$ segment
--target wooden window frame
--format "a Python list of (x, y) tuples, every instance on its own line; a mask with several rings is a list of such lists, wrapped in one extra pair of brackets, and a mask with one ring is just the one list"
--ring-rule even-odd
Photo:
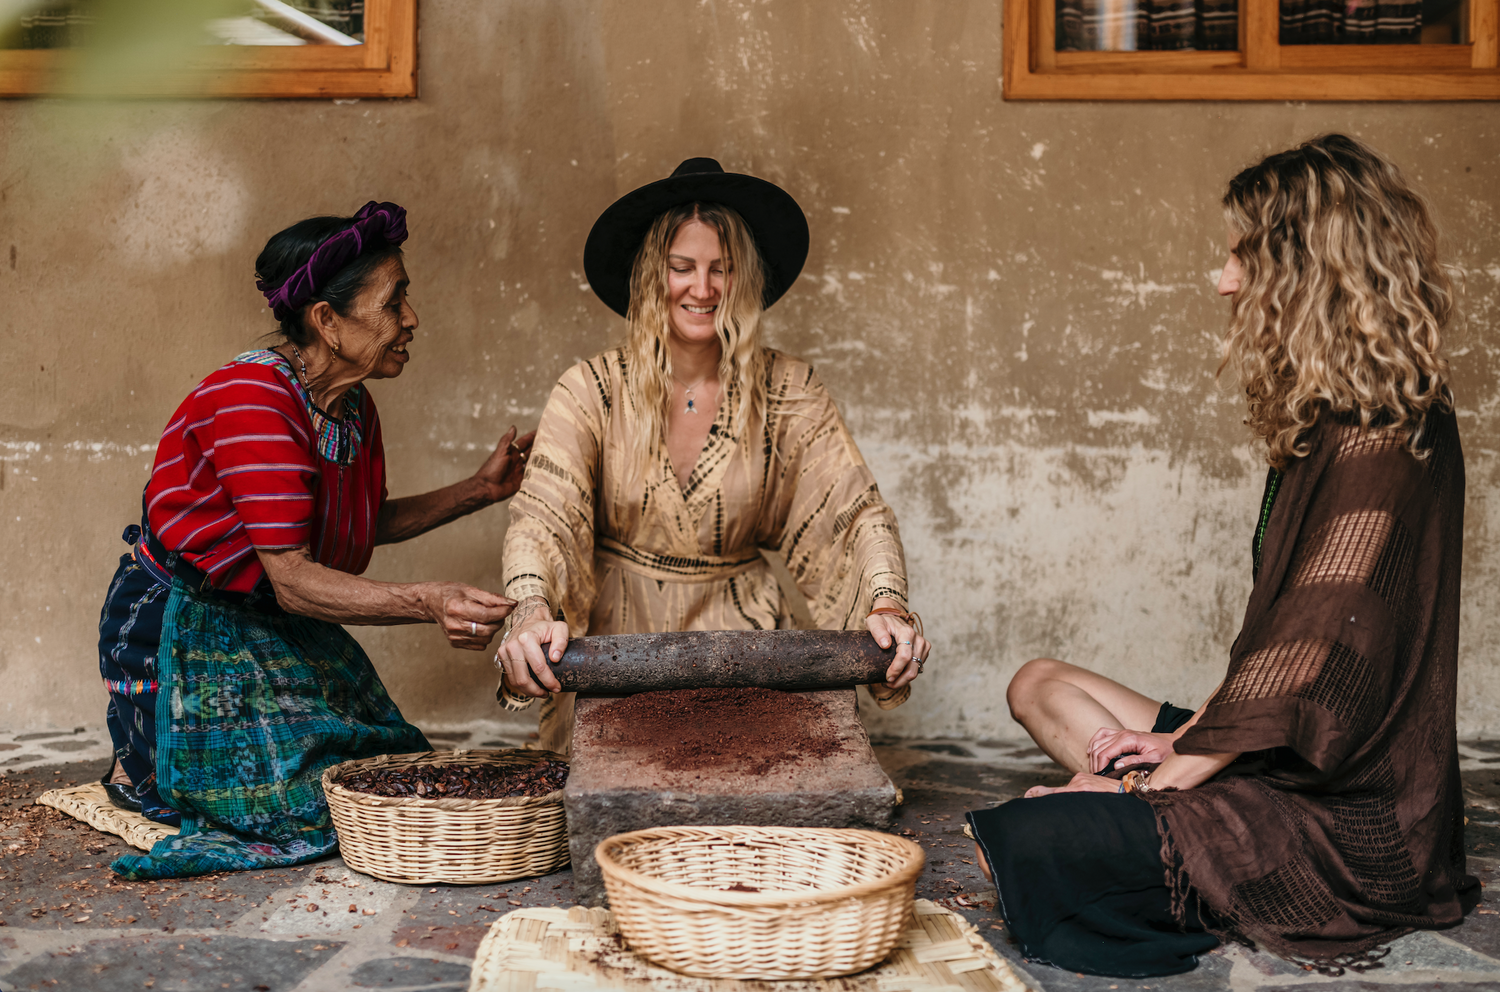
[(1004, 0), (1002, 96), (1011, 100), (1204, 100), (1399, 101), (1500, 100), (1500, 70), (1497, 66), (1497, 37), (1500, 33), (1500, 0), (1471, 0), (1469, 45), (1281, 45), (1279, 41), (1279, 0), (1240, 0), (1239, 51), (1133, 52), (1055, 51), (1055, 0)]
[(0, 50), (0, 97), (43, 95), (77, 95), (122, 97), (341, 98), (399, 98), (416, 96), (417, 0), (365, 0), (364, 44), (345, 47), (321, 45), (278, 47), (206, 46), (179, 68), (110, 81), (109, 93), (86, 89), (72, 70), (86, 53), (75, 49)]

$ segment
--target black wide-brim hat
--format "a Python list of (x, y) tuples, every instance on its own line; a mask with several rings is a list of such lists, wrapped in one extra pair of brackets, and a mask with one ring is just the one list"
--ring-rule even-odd
[(602, 213), (591, 230), (584, 247), (584, 268), (589, 285), (603, 302), (623, 317), (629, 309), (630, 279), (634, 259), (655, 220), (667, 210), (688, 202), (718, 203), (730, 207), (743, 217), (751, 231), (765, 266), (766, 277), (763, 306), (768, 308), (790, 289), (804, 265), (809, 247), (809, 230), (804, 212), (789, 193), (772, 183), (746, 174), (726, 173), (715, 159), (694, 157), (681, 163), (670, 177), (642, 186), (620, 198)]

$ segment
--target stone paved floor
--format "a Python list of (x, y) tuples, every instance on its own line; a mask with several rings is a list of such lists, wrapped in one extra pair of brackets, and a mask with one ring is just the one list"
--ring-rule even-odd
[[(348, 870), (338, 857), (295, 868), (153, 883), (122, 882), (107, 869), (110, 860), (125, 850), (123, 843), (30, 801), (48, 787), (90, 780), (103, 769), (108, 750), (96, 728), (52, 735), (0, 734), (0, 953), (0, 989), (185, 992), (336, 992), (377, 989), (393, 992), (463, 992), (478, 943), (493, 920), (518, 905), (567, 905), (572, 901), (569, 871), (500, 886), (412, 887), (379, 882)], [(1274, 992), (1318, 985), (1318, 992), (1426, 992), (1460, 987), (1500, 992), (1500, 899), (1490, 899), (1459, 928), (1399, 939), (1382, 968), (1336, 979), (1315, 975), (1270, 956), (1236, 947), (1210, 954), (1193, 973), (1145, 982), (1080, 976), (1024, 961), (1010, 944), (962, 831), (962, 811), (1014, 797), (1034, 783), (1060, 783), (1066, 776), (1032, 748), (963, 741), (900, 741), (877, 745), (878, 757), (905, 794), (895, 829), (921, 843), (929, 856), (917, 895), (939, 901), (973, 921), (1034, 987), (1049, 992)], [(1495, 876), (1500, 840), (1500, 742), (1463, 745), (1471, 870), (1487, 881)], [(474, 733), (431, 736), (445, 744), (502, 746), (515, 742)]]

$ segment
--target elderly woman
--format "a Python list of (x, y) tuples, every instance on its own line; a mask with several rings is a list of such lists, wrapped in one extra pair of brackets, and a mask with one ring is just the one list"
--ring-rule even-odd
[(1453, 926), (1479, 901), (1478, 882), (1466, 873), (1454, 714), (1465, 473), (1440, 337), (1454, 305), (1428, 212), (1395, 167), (1355, 140), (1331, 134), (1269, 158), (1234, 177), (1224, 198), (1231, 246), (1218, 291), (1233, 298), (1224, 361), (1236, 368), (1249, 400), (1248, 424), (1267, 447), (1269, 474), (1252, 541), (1253, 590), (1223, 683), (1196, 712), (1159, 702), (1087, 670), (1047, 659), (1027, 663), (1008, 688), (1012, 711), (1042, 749), (1077, 775), (1062, 789), (1037, 788), (1000, 808), (968, 814), (984, 865), (997, 886), (1001, 911), (1029, 957), (1075, 971), (1135, 978), (1186, 971), (1221, 938), (1241, 940), (1329, 972), (1379, 958), (1378, 946), (1412, 930)]
[(896, 523), (827, 391), (809, 365), (761, 345), (760, 315), (791, 287), (807, 255), (808, 229), (801, 209), (787, 192), (762, 179), (725, 172), (712, 158), (687, 160), (668, 178), (637, 189), (608, 208), (594, 225), (585, 249), (585, 270), (596, 295), (629, 322), (625, 344), (567, 370), (553, 391), (538, 428), (536, 452), (512, 508), (504, 555), (507, 594), (519, 602), (496, 658), (504, 670), (500, 698), (515, 709), (551, 692), (541, 714), (541, 746), (566, 753), (572, 737), (572, 701), (549, 670), (573, 635), (691, 630), (768, 629), (790, 626), (791, 610), (762, 551), (783, 560), (821, 628), (867, 627), (882, 647), (898, 646), (884, 684), (869, 687), (881, 707), (902, 703), (929, 653), (914, 614), (908, 613), (904, 560)]
[(384, 583), (361, 578), (376, 545), (402, 541), (510, 496), (517, 490), (531, 440), (510, 430), (473, 478), (420, 496), (387, 499), (381, 425), (366, 380), (400, 376), (417, 326), (400, 247), (407, 235), (403, 208), (372, 201), (351, 218), (317, 216), (272, 236), (256, 263), (259, 286), (280, 323), (282, 344), (242, 355), (204, 379), (184, 400), (162, 434), (139, 525), (126, 529), (132, 551), (121, 557), (100, 618), (100, 660), (110, 700), (107, 719), (118, 758), (105, 780), (113, 803), (182, 829), (145, 855), (120, 858), (113, 867), (129, 877), (163, 877), (290, 864), (327, 854), (337, 843), (319, 781), (325, 767), (362, 756), (429, 749), (421, 732), (403, 720), (361, 648), (340, 626), (436, 622), (454, 647), (484, 650), (515, 604), (502, 596), (456, 582)]

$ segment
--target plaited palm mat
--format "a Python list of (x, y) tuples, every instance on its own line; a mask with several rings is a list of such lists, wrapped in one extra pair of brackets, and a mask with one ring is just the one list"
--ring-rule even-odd
[(164, 837), (176, 835), (179, 829), (154, 822), (139, 814), (119, 809), (111, 804), (101, 783), (92, 783), (80, 786), (49, 790), (34, 800), (37, 804), (52, 807), (101, 831), (119, 836), (132, 846), (148, 852), (156, 842)]
[(651, 964), (624, 947), (610, 911), (581, 907), (516, 909), (495, 922), (477, 950), (468, 992), (526, 992), (543, 989), (583, 990), (606, 989), (627, 992), (1031, 992), (1025, 984), (967, 920), (927, 900), (917, 900), (912, 923), (886, 961), (860, 974), (823, 980), (770, 981), (692, 978)]

